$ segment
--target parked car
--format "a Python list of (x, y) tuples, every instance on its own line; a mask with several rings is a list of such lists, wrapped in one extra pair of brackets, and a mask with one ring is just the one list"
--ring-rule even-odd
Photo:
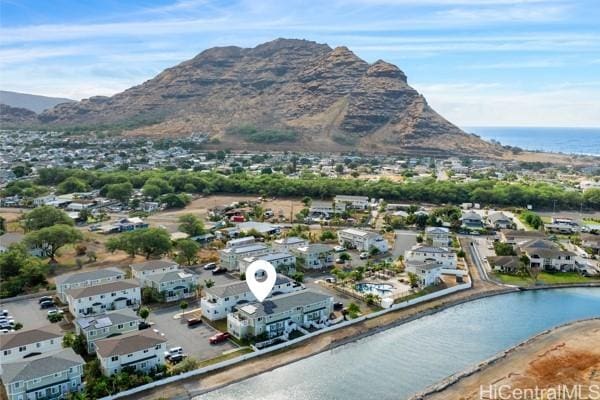
[(185, 357), (185, 355), (183, 354), (174, 354), (176, 355), (172, 355), (168, 360), (173, 364), (174, 364), (181, 362)]
[(209, 263), (207, 263), (207, 264), (203, 266), (203, 269), (208, 271), (209, 270), (215, 270), (213, 269), (217, 268), (217, 264), (213, 262)]
[(227, 272), (227, 268), (223, 267), (219, 267), (217, 268), (212, 270), (212, 273), (213, 275), (222, 274), (226, 272)]
[(55, 305), (53, 301), (45, 301), (41, 303), (40, 304), (41, 309), (46, 309), (54, 307)]
[(48, 316), (58, 314), (63, 314), (64, 312), (62, 310), (58, 309), (52, 309), (47, 312)]
[(42, 302), (51, 301), (52, 303), (53, 299), (51, 296), (42, 296), (38, 301), (39, 304), (41, 304)]
[(367, 259), (369, 256), (370, 255), (366, 252), (362, 252), (362, 254), (361, 252), (359, 256), (360, 258), (361, 259)]
[(8, 310), (3, 309), (0, 313), (2, 316), (8, 316), (8, 312), (9, 314)]
[(344, 264), (344, 260), (340, 258), (338, 258), (334, 261), (338, 264)]
[(200, 318), (191, 318), (187, 320), (187, 323), (188, 327), (194, 326), (202, 323), (202, 319)]
[(217, 344), (227, 340), (231, 336), (229, 332), (221, 332), (219, 333), (218, 333), (209, 338), (209, 343), (212, 344)]
[(178, 355), (182, 355), (183, 353), (183, 348), (178, 346), (179, 347), (174, 347), (169, 349), (169, 350), (164, 352), (165, 357), (166, 359), (170, 359), (175, 356)]
[(343, 246), (336, 246), (333, 248), (335, 252), (342, 252), (346, 251), (346, 248)]
[(4, 328), (0, 328), (0, 333), (5, 334), (5, 333), (9, 333), (13, 331), (13, 329)]
[(339, 311), (343, 309), (343, 307), (344, 307), (342, 302), (335, 302), (333, 306), (333, 308), (335, 311)]
[(328, 283), (336, 283), (337, 279), (334, 277), (326, 277), (325, 280)]

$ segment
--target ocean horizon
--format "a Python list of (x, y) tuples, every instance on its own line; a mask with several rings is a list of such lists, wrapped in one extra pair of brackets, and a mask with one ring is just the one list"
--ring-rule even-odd
[(600, 156), (600, 127), (581, 128), (577, 127), (495, 127), (488, 126), (484, 127), (471, 127), (463, 127), (466, 132), (475, 134), (488, 141), (493, 140), (500, 142), (503, 145), (515, 146), (525, 150), (536, 151), (571, 154), (578, 154)]

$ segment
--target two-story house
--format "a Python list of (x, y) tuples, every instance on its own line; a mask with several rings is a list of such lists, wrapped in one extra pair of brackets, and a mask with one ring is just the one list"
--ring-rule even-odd
[(76, 333), (84, 335), (87, 345), (87, 350), (89, 354), (95, 354), (95, 342), (108, 337), (119, 335), (133, 331), (138, 331), (140, 323), (142, 319), (130, 308), (125, 308), (120, 310), (110, 311), (106, 313), (91, 317), (76, 318), (75, 323)]
[(406, 271), (415, 274), (417, 277), (417, 282), (420, 288), (426, 287), (428, 286), (437, 284), (439, 281), (441, 276), (442, 264), (435, 262), (406, 262)]
[(389, 245), (383, 236), (378, 233), (351, 228), (338, 231), (338, 238), (339, 244), (350, 248), (354, 248), (360, 251), (369, 252), (374, 248), (378, 250), (380, 253), (384, 253), (388, 251)]
[(472, 210), (463, 213), (460, 219), (462, 223), (462, 228), (473, 229), (478, 229), (483, 228), (484, 225), (482, 216), (478, 213)]
[(145, 277), (149, 275), (167, 272), (171, 271), (175, 271), (179, 269), (179, 264), (173, 261), (164, 259), (166, 260), (150, 260), (145, 262), (133, 264), (130, 265), (132, 277), (137, 279), (143, 283)]
[(449, 228), (443, 227), (427, 227), (425, 230), (425, 236), (428, 243), (435, 247), (448, 247), (451, 242), (451, 237)]
[(68, 393), (80, 392), (83, 388), (82, 378), (85, 361), (70, 348), (65, 348), (54, 352), (41, 354), (17, 361), (4, 364), (2, 374), (2, 383), (5, 388), (8, 400), (60, 399), (66, 397)]
[(62, 330), (57, 325), (48, 325), (40, 328), (21, 330), (4, 334), (0, 334), (0, 372), (2, 372), (2, 365), (9, 362), (19, 361), (24, 358), (44, 353), (52, 352), (61, 349), (63, 336)]
[(487, 219), (488, 225), (492, 228), (497, 230), (504, 229), (509, 229), (513, 227), (514, 223), (512, 219), (502, 212), (492, 212), (488, 214)]
[[(203, 316), (212, 321), (225, 318), (229, 312), (232, 312), (237, 307), (257, 300), (252, 293), (245, 281), (241, 282), (237, 282), (214, 286), (204, 289), (204, 296), (201, 300), (201, 307)], [(302, 285), (298, 284), (293, 280), (282, 274), (277, 274), (277, 278), (271, 293), (272, 296), (297, 291), (303, 289)]]
[(227, 319), (228, 332), (238, 339), (256, 337), (264, 334), (270, 339), (286, 335), (299, 326), (306, 328), (313, 326), (325, 326), (333, 309), (333, 297), (307, 290), (287, 294), (273, 297), (262, 302), (256, 302), (239, 307), (237, 311), (228, 314)]
[(284, 238), (273, 240), (272, 247), (274, 251), (281, 252), (289, 252), (294, 249), (305, 246), (309, 244), (309, 240), (299, 237), (288, 237)]
[(134, 279), (129, 279), (125, 280), (120, 280), (95, 286), (71, 289), (66, 292), (67, 300), (71, 314), (77, 318), (95, 315), (103, 312), (130, 307), (135, 308), (141, 304), (141, 290), (139, 282)]
[(195, 296), (199, 278), (197, 274), (191, 271), (183, 269), (179, 269), (170, 271), (147, 275), (142, 278), (142, 285), (145, 287), (150, 287), (155, 289), (159, 292), (163, 294), (166, 302), (178, 301), (185, 298), (189, 298)]
[(55, 280), (57, 295), (62, 302), (67, 302), (66, 293), (70, 289), (94, 286), (106, 283), (125, 279), (125, 273), (117, 267), (110, 267), (91, 271), (75, 273), (57, 276)]
[(290, 250), (296, 256), (298, 260), (301, 260), (305, 269), (323, 269), (331, 267), (334, 262), (334, 253), (332, 247), (322, 244), (307, 244), (309, 245)]
[(156, 367), (165, 363), (164, 353), (166, 349), (166, 339), (150, 329), (146, 329), (96, 341), (95, 344), (97, 357), (100, 361), (101, 367), (104, 374), (108, 376), (119, 372), (124, 368), (132, 368), (135, 370), (146, 372)]
[(551, 241), (543, 239), (533, 239), (528, 241), (524, 242), (519, 245), (519, 250), (529, 258), (530, 262), (530, 267), (553, 271), (573, 271), (577, 268), (575, 264), (576, 256), (574, 253), (567, 251), (561, 249), (559, 245)]
[(255, 257), (248, 257), (244, 258), (238, 262), (238, 265), (240, 273), (244, 273), (249, 265), (253, 262), (259, 260), (263, 260), (271, 263), (276, 270), (280, 270), (280, 268), (295, 268), (296, 258), (293, 254), (286, 252), (275, 252), (264, 255)]
[(455, 252), (443, 247), (437, 247), (417, 245), (406, 251), (404, 258), (407, 264), (412, 263), (418, 264), (416, 263), (424, 264), (432, 262), (440, 264), (444, 268), (453, 269), (457, 268), (457, 256)]
[(243, 258), (260, 256), (268, 254), (272, 251), (270, 247), (260, 243), (256, 243), (250, 245), (238, 247), (230, 247), (219, 250), (220, 260), (220, 266), (232, 270), (237, 270), (239, 262)]
[(336, 207), (341, 204), (344, 204), (348, 208), (360, 210), (366, 210), (369, 206), (369, 198), (366, 196), (361, 196), (339, 195), (334, 196), (334, 202), (336, 205)]

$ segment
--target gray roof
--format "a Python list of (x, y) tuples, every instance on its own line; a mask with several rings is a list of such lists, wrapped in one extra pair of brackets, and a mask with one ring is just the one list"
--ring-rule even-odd
[(175, 262), (170, 260), (151, 260), (142, 263), (132, 264), (130, 266), (133, 270), (137, 271), (150, 270), (170, 267), (174, 265), (179, 265)]
[(426, 263), (418, 262), (408, 262), (406, 263), (408, 268), (414, 268), (420, 270), (431, 270), (441, 268), (444, 266), (440, 263), (436, 262), (424, 262)]
[(123, 309), (109, 312), (91, 317), (78, 318), (74, 321), (80, 328), (84, 330), (101, 328), (115, 325), (128, 323), (132, 321), (141, 320), (141, 317), (137, 316), (133, 310), (129, 308), (125, 308)]
[(24, 234), (14, 232), (12, 233), (6, 233), (0, 236), (0, 246), (8, 248), (11, 245), (20, 243), (23, 239), (24, 238)]
[(499, 221), (503, 221), (512, 222), (511, 218), (510, 218), (502, 212), (496, 212), (488, 215), (488, 220), (493, 223), (495, 223)]
[[(229, 284), (213, 286), (213, 287), (204, 289), (205, 292), (216, 297), (221, 298), (238, 295), (244, 293), (251, 291), (245, 281), (240, 282), (230, 283)], [(280, 285), (295, 282), (290, 278), (281, 274), (277, 274), (275, 285)]]
[(5, 384), (17, 381), (27, 381), (67, 370), (72, 367), (76, 367), (85, 363), (81, 356), (77, 355), (71, 348), (66, 348), (56, 352), (43, 354), (25, 359), (21, 361), (3, 364), (2, 380)]
[(428, 234), (449, 234), (449, 229), (444, 227), (427, 227), (424, 231)]
[(277, 244), (284, 245), (291, 245), (299, 243), (305, 243), (307, 240), (300, 237), (292, 236), (293, 237), (288, 237), (280, 239), (273, 241)]
[[(246, 305), (240, 308), (239, 312), (253, 318), (267, 316), (282, 313), (295, 308), (305, 306), (324, 301), (328, 299), (332, 299), (332, 296), (325, 295), (309, 290), (303, 290), (303, 291), (277, 296), (262, 302), (263, 303), (257, 302)], [(253, 312), (248, 312), (253, 309)]]
[(60, 328), (55, 325), (48, 325), (40, 328), (16, 331), (12, 333), (0, 334), (0, 350), (9, 349), (55, 338), (62, 338), (63, 334)]
[(81, 272), (58, 276), (56, 278), (56, 285), (71, 284), (94, 280), (103, 279), (111, 277), (124, 276), (124, 272), (116, 267), (111, 267), (107, 268), (99, 269), (93, 271)]
[(413, 248), (409, 251), (423, 252), (432, 253), (441, 253), (439, 254), (453, 253), (453, 251), (451, 251), (445, 248), (439, 247), (424, 246), (420, 246), (420, 247)]
[(256, 251), (268, 249), (267, 245), (261, 244), (251, 244), (253, 245), (238, 247), (234, 247), (226, 248), (222, 250), (223, 252), (228, 253), (241, 254)]
[(309, 244), (308, 246), (304, 246), (294, 249), (290, 250), (293, 252), (310, 253), (324, 253), (333, 252), (333, 251), (332, 247), (324, 244), (320, 244), (316, 243), (317, 244)]
[(525, 248), (546, 249), (560, 249), (560, 246), (554, 242), (544, 239), (532, 239), (525, 242), (520, 245), (521, 248)]
[(124, 290), (136, 287), (141, 287), (138, 281), (134, 279), (128, 279), (126, 280), (120, 280), (99, 285), (81, 288), (77, 288), (71, 289), (66, 292), (67, 294), (75, 299), (94, 296), (100, 294), (121, 290)]
[(97, 354), (104, 358), (116, 355), (124, 355), (153, 347), (158, 344), (167, 342), (167, 339), (162, 337), (157, 333), (150, 329), (133, 332), (111, 338), (103, 339), (95, 342)]
[(186, 270), (181, 269), (177, 270), (170, 271), (157, 273), (145, 277), (145, 279), (160, 283), (183, 279), (193, 278), (197, 276), (193, 272)]

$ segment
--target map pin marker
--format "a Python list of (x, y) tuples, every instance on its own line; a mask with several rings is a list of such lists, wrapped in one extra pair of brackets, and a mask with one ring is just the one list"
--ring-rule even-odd
[[(251, 263), (247, 268), (245, 273), (247, 284), (258, 301), (261, 302), (269, 295), (276, 281), (276, 271), (272, 264), (263, 260), (258, 260)], [(256, 273), (263, 270), (266, 275), (266, 279), (262, 282), (257, 280)]]

